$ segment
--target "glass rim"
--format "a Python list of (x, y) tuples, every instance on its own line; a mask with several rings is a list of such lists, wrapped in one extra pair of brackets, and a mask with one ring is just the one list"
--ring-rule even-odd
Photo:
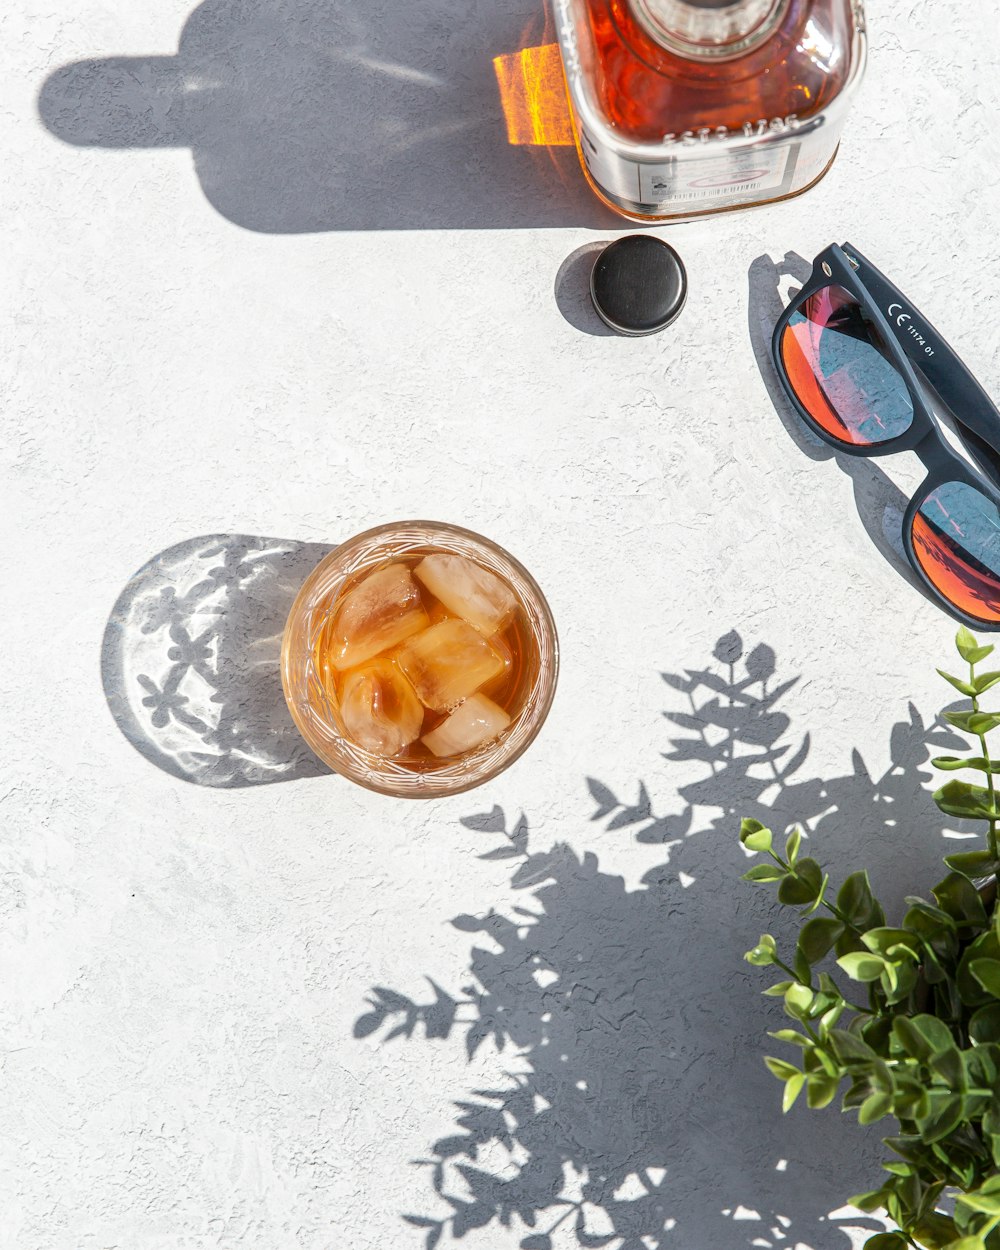
[[(478, 532), (447, 522), (418, 519), (382, 523), (360, 532), (337, 546), (312, 569), (300, 588), (290, 610), (283, 633), (280, 664), (283, 692), (293, 721), (309, 747), (335, 772), (371, 791), (395, 797), (434, 798), (458, 794), (487, 782), (514, 763), (538, 735), (554, 700), (559, 668), (559, 644), (554, 619), (543, 592), (525, 566), (504, 548)], [(519, 714), (498, 739), (438, 767), (416, 770), (361, 750), (337, 726), (337, 716), (315, 671), (310, 642), (314, 639), (315, 623), (302, 638), (302, 625), (312, 611), (325, 602), (324, 622), (336, 602), (346, 581), (358, 572), (429, 547), (468, 555), (508, 581), (527, 617), (532, 638), (538, 650), (538, 665)], [(326, 706), (327, 717), (320, 716), (301, 692), (311, 688)]]

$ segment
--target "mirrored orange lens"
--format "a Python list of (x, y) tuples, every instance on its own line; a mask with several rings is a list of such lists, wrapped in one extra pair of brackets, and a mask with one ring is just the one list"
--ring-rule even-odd
[(971, 617), (986, 623), (1000, 623), (1000, 513), (995, 503), (973, 486), (962, 482), (946, 482), (924, 499), (914, 517), (911, 534), (914, 550), (921, 568), (945, 599)]
[(820, 428), (844, 443), (860, 446), (881, 444), (904, 434), (913, 420), (913, 409), (906, 383), (890, 361), (878, 328), (871, 322), (854, 296), (837, 285), (822, 288), (802, 302), (791, 316), (780, 340), (781, 357), (788, 381), (803, 407)]

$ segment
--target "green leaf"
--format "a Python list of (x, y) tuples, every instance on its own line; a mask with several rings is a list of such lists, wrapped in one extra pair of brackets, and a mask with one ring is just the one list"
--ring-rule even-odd
[(1000, 1047), (994, 1043), (985, 1043), (960, 1053), (966, 1072), (967, 1085), (977, 1089), (995, 1090), (1000, 1074)]
[(779, 887), (778, 898), (781, 903), (792, 905), (799, 905), (814, 901), (822, 885), (822, 871), (819, 865), (814, 859), (807, 857), (798, 861), (795, 870), (795, 875), (788, 874)]
[(951, 771), (969, 768), (985, 773), (1000, 773), (1000, 761), (989, 760), (982, 756), (959, 757), (951, 756), (942, 756), (934, 758), (930, 761), (933, 766), (943, 771)]
[(770, 1072), (781, 1081), (787, 1081), (801, 1074), (799, 1069), (793, 1065), (775, 1058), (765, 1057), (764, 1062)]
[(868, 1238), (864, 1244), (863, 1250), (908, 1250), (909, 1243), (901, 1233), (895, 1232), (883, 1232)]
[(965, 1091), (967, 1083), (965, 1066), (962, 1061), (962, 1056), (956, 1046), (935, 1054), (928, 1063), (932, 1070), (954, 1093), (961, 1093)]
[(814, 902), (803, 910), (800, 914), (803, 918), (811, 915), (818, 910), (825, 900), (825, 893), (829, 880), (829, 873), (824, 873), (821, 883)]
[(808, 1078), (807, 1091), (807, 1105), (812, 1109), (822, 1109), (831, 1103), (835, 1097), (840, 1083), (838, 1077), (817, 1074)]
[(858, 871), (851, 874), (842, 885), (837, 897), (837, 907), (848, 919), (852, 924), (863, 929), (871, 922), (876, 906), (872, 893), (867, 873), (863, 871)]
[(969, 1036), (977, 1045), (981, 1046), (991, 1043), (1000, 1042), (1000, 1003), (992, 1003), (982, 1007), (973, 1014), (968, 1025)]
[(948, 1243), (942, 1250), (987, 1250), (986, 1243), (981, 1237), (974, 1235), (970, 1235)]
[(839, 1029), (830, 1029), (829, 1039), (836, 1055), (844, 1064), (859, 1063), (873, 1063), (877, 1058), (876, 1052), (863, 1040), (847, 1030)]
[(989, 959), (974, 959), (969, 965), (972, 975), (986, 991), (1000, 1000), (1000, 961)]
[(837, 1023), (843, 1013), (847, 1008), (847, 1003), (841, 998), (834, 1000), (833, 1006), (822, 1014), (819, 1021), (820, 1031), (820, 1035), (825, 1039), (828, 1033)]
[[(1000, 1215), (1000, 1190), (988, 1181), (977, 1190), (963, 1194), (958, 1199), (958, 1203), (969, 1211), (989, 1215)], [(993, 1181), (997, 1180), (994, 1176)]]
[(870, 1213), (884, 1208), (885, 1194), (883, 1188), (854, 1195), (847, 1199), (847, 1204), (862, 1211)]
[(964, 1119), (964, 1108), (962, 1096), (931, 1091), (931, 1106), (929, 1114), (917, 1122), (925, 1144), (933, 1144), (948, 1136)]
[(811, 1047), (813, 1043), (812, 1039), (807, 1036), (792, 1029), (783, 1029), (769, 1032), (768, 1036), (776, 1040), (802, 1047)]
[(798, 984), (792, 984), (790, 988), (786, 991), (784, 997), (786, 1010), (792, 1018), (802, 1019), (806, 1016), (813, 1001), (813, 991), (806, 986)]
[[(939, 1212), (929, 1209), (911, 1228), (911, 1232), (920, 1245), (930, 1250), (943, 1250), (953, 1242), (959, 1233), (953, 1219)], [(925, 1195), (925, 1202), (928, 1196), (936, 1202), (932, 1188)]]
[(760, 864), (742, 875), (742, 879), (750, 882), (759, 883), (772, 882), (782, 880), (785, 876), (785, 870), (776, 865)]
[(886, 967), (886, 961), (880, 956), (869, 953), (855, 952), (837, 958), (837, 963), (851, 979), (862, 982), (871, 982), (877, 980), (882, 974)]
[(953, 779), (933, 793), (932, 797), (939, 808), (946, 814), (963, 819), (996, 819), (1000, 814), (997, 810), (995, 800), (986, 788), (975, 786), (970, 783)]
[(774, 964), (776, 960), (776, 945), (772, 935), (765, 934), (760, 937), (758, 944), (744, 955), (745, 960), (755, 966), (768, 966)]
[(936, 670), (940, 676), (950, 683), (951, 685), (961, 693), (971, 698), (976, 695), (976, 690), (974, 685), (962, 679), (952, 676), (940, 668)]
[(890, 1094), (881, 1091), (877, 1091), (864, 1100), (859, 1110), (858, 1117), (860, 1125), (867, 1125), (875, 1122), (891, 1112), (892, 1099)]
[(771, 850), (773, 839), (771, 831), (765, 827), (741, 838), (744, 846), (754, 852), (767, 852)]
[[(940, 1053), (955, 1046), (955, 1042), (951, 1031), (943, 1021), (925, 1012), (909, 1018), (909, 1023), (920, 1033), (929, 1049), (930, 1054)], [(903, 1017), (897, 1017), (894, 1025), (900, 1021)]]
[(953, 1047), (954, 1041), (950, 1032), (945, 1025), (932, 1016), (921, 1015), (912, 1018), (900, 1014), (893, 1021), (892, 1028), (893, 1034), (905, 1053), (923, 1062), (927, 1062), (935, 1054)]
[(961, 626), (956, 635), (955, 642), (958, 651), (963, 660), (970, 664), (974, 665), (991, 653), (995, 649), (991, 646), (981, 647), (975, 637), (965, 626)]
[(981, 897), (967, 877), (953, 871), (944, 880), (934, 887), (933, 894), (940, 907), (948, 914), (961, 924), (973, 924), (980, 928), (986, 928), (987, 918)]
[(1000, 682), (1000, 671), (991, 671), (976, 676), (973, 682), (976, 694), (979, 695), (984, 693)]
[(795, 827), (787, 838), (785, 849), (785, 856), (787, 861), (794, 866), (797, 860), (802, 839), (802, 834), (800, 828)]
[(788, 979), (775, 984), (762, 992), (762, 996), (775, 997), (783, 997), (787, 991), (794, 983)]
[(845, 928), (838, 919), (817, 917), (809, 920), (803, 927), (798, 940), (798, 946), (806, 959), (811, 964), (816, 963), (827, 955)]
[(894, 1113), (898, 1118), (910, 1120), (924, 1118), (930, 1110), (929, 1096), (923, 1082), (918, 1078), (896, 1068), (895, 1073)]
[(945, 864), (954, 871), (966, 876), (971, 880), (977, 877), (996, 874), (1000, 869), (1000, 865), (993, 858), (989, 850), (978, 850), (976, 851), (958, 852), (944, 857)]
[(806, 1080), (805, 1073), (800, 1073), (786, 1082), (782, 1105), (783, 1113), (787, 1113), (791, 1108), (798, 1096)]
[(988, 733), (1000, 724), (1000, 714), (985, 712), (974, 712), (969, 716), (968, 725), (969, 729), (978, 736)]
[(919, 943), (914, 934), (907, 930), (887, 927), (877, 927), (869, 930), (862, 935), (862, 941), (869, 951), (880, 955), (887, 956), (894, 952), (898, 955), (897, 947), (903, 947), (907, 953), (916, 958), (919, 950)]
[(745, 845), (748, 838), (763, 832), (769, 832), (763, 824), (755, 819), (745, 818), (741, 821), (740, 832), (740, 840)]

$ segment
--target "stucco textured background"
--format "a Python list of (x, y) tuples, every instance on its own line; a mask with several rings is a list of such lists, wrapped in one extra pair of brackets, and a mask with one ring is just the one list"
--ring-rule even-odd
[[(740, 955), (773, 920), (765, 899), (738, 881), (737, 814), (805, 824), (835, 875), (866, 862), (890, 903), (930, 885), (944, 842), (924, 765), (954, 626), (914, 588), (899, 557), (899, 494), (920, 477), (915, 463), (840, 462), (799, 433), (756, 361), (776, 307), (775, 287), (830, 241), (849, 238), (891, 274), (999, 395), (1000, 22), (992, 5), (872, 0), (870, 71), (832, 174), (802, 200), (667, 231), (690, 269), (689, 305), (669, 332), (632, 342), (603, 333), (585, 304), (582, 255), (623, 230), (591, 199), (570, 153), (507, 148), (489, 58), (542, 37), (542, 16), (526, 0), (330, 3), (308, 0), (13, 1), (0, 16), (4, 288), (2, 437), (5, 610), (0, 614), (2, 1091), (0, 1095), (0, 1246), (5, 1250), (379, 1250), (460, 1243), (469, 1250), (543, 1249), (568, 1247), (839, 1250), (865, 1234), (843, 1197), (868, 1185), (879, 1147), (836, 1113), (779, 1115), (778, 1088), (759, 1062), (764, 1030), (779, 1018)], [(547, 592), (561, 632), (563, 669), (552, 717), (524, 760), (480, 792), (426, 805), (389, 801), (327, 776), (298, 744), (281, 704), (274, 662), (283, 615), (304, 571), (335, 542), (385, 518), (435, 516), (482, 530), (524, 560)]]

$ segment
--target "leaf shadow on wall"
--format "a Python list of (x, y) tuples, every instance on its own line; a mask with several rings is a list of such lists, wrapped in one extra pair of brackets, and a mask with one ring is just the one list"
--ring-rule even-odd
[(103, 639), (101, 665), (105, 697), (119, 729), (138, 751), (164, 771), (189, 782), (210, 787), (233, 788), (325, 775), (331, 771), (309, 750), (290, 717), (282, 692), (279, 663), (282, 632), (290, 607), (309, 571), (334, 548), (328, 545), (237, 534), (216, 534), (185, 540), (156, 555), (130, 578), (110, 614)]
[(576, 160), (554, 34), (541, 6), (521, 0), (398, 0), (373, 6), (338, 0), (204, 0), (186, 20), (175, 55), (110, 56), (71, 63), (52, 73), (41, 88), (37, 109), (46, 128), (71, 146), (113, 149), (190, 148), (203, 192), (219, 213), (240, 227), (268, 233), (387, 229), (466, 229), (581, 226), (610, 228), (616, 219), (590, 192)]
[[(873, 778), (856, 750), (851, 771), (828, 780), (809, 774), (809, 734), (798, 739), (779, 703), (798, 679), (778, 680), (774, 651), (762, 644), (746, 653), (735, 631), (720, 638), (706, 668), (662, 675), (675, 704), (664, 714), (674, 734), (664, 757), (693, 778), (678, 788), (679, 811), (657, 814), (645, 783), (628, 803), (603, 781), (587, 779), (599, 841), (622, 837), (659, 849), (640, 889), (601, 869), (596, 853), (541, 843), (523, 816), (511, 822), (500, 808), (461, 821), (496, 842), (480, 859), (510, 861), (513, 901), (482, 916), (457, 915), (451, 924), (474, 936), (466, 984), (452, 993), (428, 977), (434, 996), (423, 1000), (388, 987), (374, 987), (354, 1034), (433, 1041), (462, 1035), (470, 1062), (483, 1045), (495, 1046), (503, 1077), (457, 1098), (454, 1132), (430, 1144), (426, 1159), (429, 1210), (404, 1213), (431, 1250), (443, 1239), (450, 1242), (492, 1225), (510, 1229), (487, 1243), (531, 1250), (590, 1246), (626, 1250), (848, 1247), (851, 1230), (879, 1230), (880, 1223), (843, 1209), (847, 1196), (870, 1187), (881, 1156), (877, 1129), (865, 1131), (837, 1111), (780, 1113), (780, 1087), (763, 1067), (761, 1053), (784, 1049), (764, 1034), (783, 1025), (780, 1003), (759, 996), (767, 981), (741, 957), (769, 927), (787, 949), (796, 934), (768, 892), (738, 880), (748, 863), (736, 837), (741, 814), (781, 829), (800, 822), (838, 881), (857, 865), (875, 865), (875, 883), (892, 912), (908, 893), (936, 879), (941, 817), (921, 785), (930, 749), (954, 744), (948, 731), (928, 731), (915, 707), (891, 732), (889, 769)], [(880, 881), (878, 869), (898, 865), (889, 848), (907, 838), (906, 873)]]

